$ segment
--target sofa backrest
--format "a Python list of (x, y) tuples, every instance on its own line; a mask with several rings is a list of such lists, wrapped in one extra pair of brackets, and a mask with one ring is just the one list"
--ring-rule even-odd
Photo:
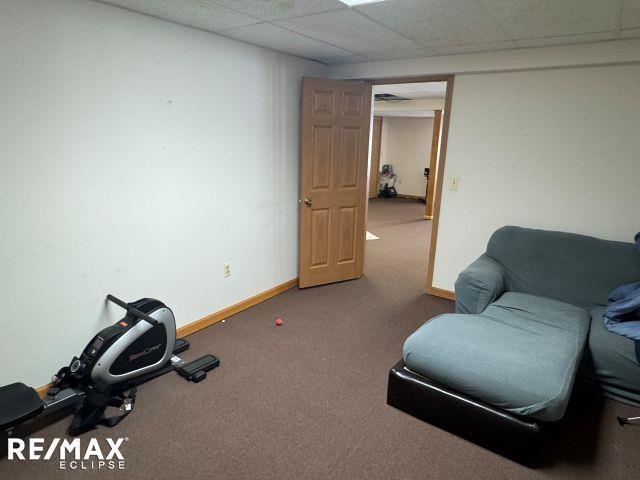
[(629, 243), (603, 240), (587, 236), (570, 233), (532, 229), (512, 226), (507, 226), (499, 229), (492, 235), (488, 243), (486, 254), (502, 265), (507, 273), (507, 282), (508, 290), (543, 296), (588, 308), (597, 305), (606, 305), (608, 296), (617, 286), (640, 281), (640, 252), (633, 243)]

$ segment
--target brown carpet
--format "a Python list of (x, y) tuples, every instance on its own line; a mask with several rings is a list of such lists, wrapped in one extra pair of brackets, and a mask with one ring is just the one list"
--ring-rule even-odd
[[(222, 365), (200, 384), (188, 383), (172, 373), (140, 387), (136, 410), (115, 429), (101, 428), (83, 437), (129, 437), (123, 449), (126, 459), (126, 471), (60, 472), (56, 461), (23, 463), (0, 461), (0, 477), (4, 479), (123, 477), (129, 479), (392, 479), (637, 478), (640, 473), (640, 427), (618, 427), (614, 415), (639, 414), (633, 408), (580, 393), (572, 404), (556, 441), (557, 456), (548, 467), (532, 470), (517, 464), (385, 405), (388, 368), (401, 357), (402, 341), (429, 317), (453, 310), (453, 303), (424, 295), (430, 222), (422, 220), (423, 206), (412, 200), (372, 200), (368, 230), (381, 238), (367, 243), (366, 276), (360, 280), (303, 290), (290, 291), (189, 337), (193, 348), (182, 356), (188, 359), (211, 351), (221, 357)], [(65, 419), (34, 434), (48, 439), (62, 435), (69, 421)], [(274, 319), (282, 315), (285, 326), (274, 327)]]

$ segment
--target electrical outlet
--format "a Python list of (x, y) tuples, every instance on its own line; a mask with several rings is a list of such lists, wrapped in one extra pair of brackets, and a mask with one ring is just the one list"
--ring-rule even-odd
[(453, 190), (457, 190), (458, 188), (458, 176), (456, 175), (454, 175), (450, 177), (450, 189)]
[(225, 278), (230, 277), (231, 275), (231, 263), (232, 262), (228, 261), (223, 264), (223, 273)]

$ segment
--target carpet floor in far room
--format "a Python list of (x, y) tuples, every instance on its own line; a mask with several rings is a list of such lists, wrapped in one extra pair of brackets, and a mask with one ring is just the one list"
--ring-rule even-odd
[[(188, 337), (193, 347), (182, 356), (188, 360), (212, 351), (223, 361), (201, 384), (188, 383), (172, 373), (140, 387), (135, 411), (114, 429), (101, 428), (82, 437), (129, 437), (122, 449), (127, 463), (125, 471), (75, 472), (77, 478), (176, 479), (508, 479), (631, 479), (640, 476), (640, 427), (618, 427), (615, 415), (638, 415), (637, 409), (577, 391), (555, 443), (556, 454), (548, 467), (531, 470), (385, 405), (388, 369), (401, 357), (403, 340), (431, 316), (453, 311), (453, 302), (425, 295), (427, 248), (431, 222), (423, 220), (424, 206), (416, 201), (377, 199), (370, 202), (368, 230), (381, 239), (367, 241), (365, 277), (358, 280), (303, 290), (293, 289)], [(11, 462), (0, 460), (0, 478), (15, 480), (74, 478), (73, 472), (60, 472), (56, 461)], [(32, 435), (48, 439), (64, 435), (68, 417)], [(277, 316), (285, 318), (283, 327), (273, 326)]]

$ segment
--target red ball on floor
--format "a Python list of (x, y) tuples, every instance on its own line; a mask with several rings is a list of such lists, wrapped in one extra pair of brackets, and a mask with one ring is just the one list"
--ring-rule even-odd
[(283, 322), (282, 318), (277, 318), (275, 322), (276, 327), (277, 326), (281, 326), (283, 323)]

